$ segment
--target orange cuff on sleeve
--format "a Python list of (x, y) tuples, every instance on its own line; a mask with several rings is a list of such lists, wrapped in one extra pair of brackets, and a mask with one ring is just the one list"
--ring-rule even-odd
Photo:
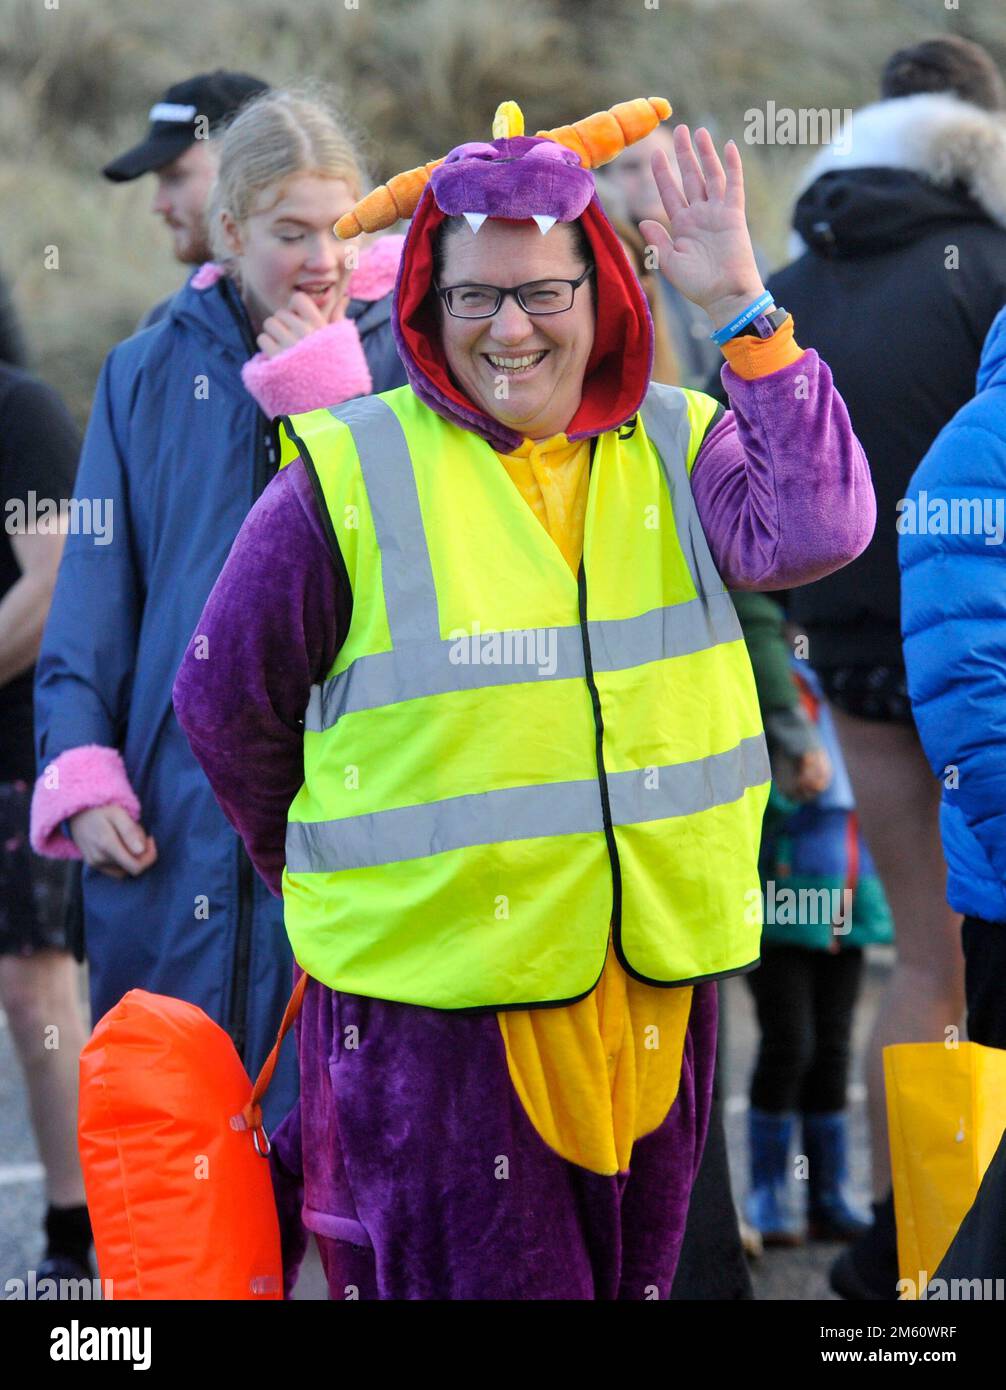
[(803, 350), (795, 343), (793, 319), (791, 315), (770, 338), (764, 339), (749, 335), (735, 337), (721, 346), (721, 350), (732, 369), (744, 380), (753, 380), (770, 374), (799, 360), (803, 355)]

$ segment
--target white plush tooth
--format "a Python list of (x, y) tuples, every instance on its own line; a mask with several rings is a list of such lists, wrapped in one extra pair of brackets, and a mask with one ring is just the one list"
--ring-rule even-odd
[(487, 214), (483, 213), (465, 212), (463, 215), (475, 236), (486, 219)]
[(556, 217), (542, 214), (532, 215), (532, 220), (534, 220), (538, 226), (540, 231), (544, 236), (557, 221)]

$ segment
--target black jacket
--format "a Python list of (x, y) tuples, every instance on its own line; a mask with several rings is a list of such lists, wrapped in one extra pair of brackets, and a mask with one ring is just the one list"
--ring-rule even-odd
[[(809, 659), (814, 666), (901, 664), (896, 508), (915, 469), (938, 432), (974, 394), (980, 350), (992, 321), (1006, 298), (1006, 129), (985, 113), (947, 97), (926, 95), (880, 103), (856, 114), (851, 134), (855, 167), (826, 150), (815, 164), (820, 171), (796, 204), (792, 225), (809, 249), (767, 282), (777, 302), (793, 313), (798, 344), (816, 349), (830, 368), (871, 465), (878, 503), (877, 527), (872, 542), (859, 558), (830, 576), (790, 593), (789, 614), (809, 636)], [(871, 147), (888, 160), (886, 166), (870, 165)], [(949, 180), (938, 185), (925, 169)], [(901, 158), (913, 167), (892, 167)]]

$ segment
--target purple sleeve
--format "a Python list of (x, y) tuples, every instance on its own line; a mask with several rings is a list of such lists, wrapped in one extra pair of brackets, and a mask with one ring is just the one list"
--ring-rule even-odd
[(209, 598), (175, 680), (173, 698), (177, 716), (225, 814), (240, 835), (257, 870), (276, 897), (281, 893), (287, 811), (303, 780), (303, 717), (311, 688), (329, 669), (348, 628), (349, 596), (339, 583), (304, 465), (296, 459), (271, 481), (243, 524)]
[(698, 513), (717, 567), (728, 589), (773, 590), (806, 584), (842, 567), (863, 551), (871, 539), (876, 521), (876, 503), (868, 463), (827, 367), (814, 350), (807, 350), (799, 361), (753, 381), (745, 381), (727, 364), (720, 374), (732, 407), (708, 433), (692, 469), (692, 486)]

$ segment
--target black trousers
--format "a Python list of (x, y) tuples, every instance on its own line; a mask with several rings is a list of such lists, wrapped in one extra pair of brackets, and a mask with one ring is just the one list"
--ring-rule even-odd
[(755, 999), (762, 1040), (749, 1095), (752, 1107), (775, 1114), (796, 1110), (809, 1113), (835, 1112), (845, 1109), (854, 1010), (862, 976), (863, 950), (845, 947), (834, 953), (795, 946), (764, 943), (761, 966), (746, 977)]
[(712, 1107), (704, 1152), (692, 1191), (683, 1243), (670, 1297), (672, 1301), (704, 1301), (751, 1300), (753, 1296), (750, 1274), (742, 1245), (733, 1200), (723, 1114), (724, 1081), (722, 1061), (727, 1051), (728, 1010), (723, 1007), (723, 996), (720, 990), (720, 1008)]
[(989, 922), (969, 916), (964, 918), (962, 929), (962, 941), (965, 959), (965, 985), (968, 1036), (970, 1040), (991, 1047), (1006, 1048), (1006, 923)]

